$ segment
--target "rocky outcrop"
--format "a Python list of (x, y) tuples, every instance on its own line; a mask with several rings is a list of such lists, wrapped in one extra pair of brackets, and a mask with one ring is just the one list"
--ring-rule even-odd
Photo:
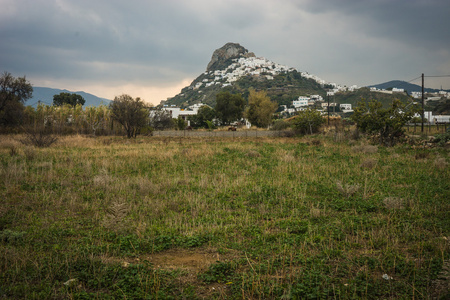
[(241, 56), (246, 57), (255, 57), (254, 53), (249, 53), (248, 50), (243, 47), (237, 43), (228, 43), (220, 48), (215, 50), (209, 63), (207, 67), (207, 71), (224, 68), (226, 63), (231, 59), (241, 57)]

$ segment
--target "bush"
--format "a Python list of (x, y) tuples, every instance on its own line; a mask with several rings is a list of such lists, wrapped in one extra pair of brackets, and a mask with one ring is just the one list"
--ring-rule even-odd
[(308, 110), (301, 111), (298, 116), (294, 119), (293, 124), (294, 129), (297, 133), (306, 134), (313, 134), (318, 132), (321, 126), (325, 121), (320, 112), (314, 109), (306, 109)]
[(357, 124), (357, 128), (363, 132), (368, 134), (377, 139), (381, 145), (392, 146), (404, 135), (403, 127), (411, 120), (417, 111), (417, 107), (406, 105), (398, 100), (394, 100), (389, 108), (384, 108), (381, 102), (373, 100), (368, 103), (360, 101), (355, 109), (351, 119)]
[(290, 127), (290, 124), (283, 120), (276, 120), (273, 125), (271, 129), (272, 130), (278, 131), (280, 130), (284, 130)]
[(48, 147), (57, 142), (58, 138), (53, 134), (52, 135), (51, 129), (44, 126), (39, 126), (33, 127), (24, 128), (25, 136), (24, 138), (19, 140), (22, 144), (29, 146), (34, 146), (43, 148), (44, 147)]
[(448, 131), (445, 133), (436, 135), (433, 141), (439, 145), (437, 146), (445, 146), (445, 145), (449, 140), (450, 142), (450, 131)]

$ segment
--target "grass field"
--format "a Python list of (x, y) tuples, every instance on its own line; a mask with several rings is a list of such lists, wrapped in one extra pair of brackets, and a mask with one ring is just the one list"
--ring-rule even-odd
[(376, 299), (448, 299), (450, 274), (450, 190), (449, 151), (442, 148), (422, 149), (404, 145), (391, 148), (373, 146), (364, 141), (336, 142), (330, 137), (234, 139), (230, 138), (176, 138), (150, 137), (128, 140), (118, 137), (65, 137), (49, 148), (32, 148), (21, 145), (15, 136), (0, 136), (0, 298), (61, 299), (343, 299), (355, 298)]

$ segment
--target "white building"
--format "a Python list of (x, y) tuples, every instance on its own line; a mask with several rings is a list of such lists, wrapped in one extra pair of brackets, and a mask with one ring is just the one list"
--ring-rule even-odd
[(171, 117), (176, 119), (179, 117), (186, 119), (188, 116), (197, 114), (200, 107), (201, 107), (207, 104), (199, 103), (198, 104), (194, 104), (188, 107), (189, 109), (187, 110), (172, 106), (170, 107), (163, 107), (162, 110), (169, 111)]
[[(425, 118), (427, 123), (435, 124), (438, 123), (450, 123), (450, 116), (448, 115), (432, 115), (434, 114), (430, 111), (425, 111), (424, 114), (424, 118)], [(414, 117), (422, 118), (420, 114), (415, 114)]]
[(345, 111), (351, 111), (352, 109), (352, 105), (350, 104), (340, 104), (340, 110)]
[(322, 101), (323, 99), (323, 97), (319, 95), (311, 95), (310, 98), (311, 100), (316, 101)]
[[(326, 102), (322, 103), (321, 102), (321, 107), (324, 108), (328, 107), (328, 103)], [(332, 107), (336, 106), (336, 103), (332, 102), (334, 103), (330, 103), (330, 107)]]
[(297, 100), (293, 100), (293, 103), (292, 103), (295, 108), (304, 106), (308, 106), (310, 99), (309, 97), (303, 96), (299, 96)]
[(422, 93), (421, 92), (413, 91), (412, 93), (411, 91), (411, 96), (414, 98), (418, 99), (422, 97)]

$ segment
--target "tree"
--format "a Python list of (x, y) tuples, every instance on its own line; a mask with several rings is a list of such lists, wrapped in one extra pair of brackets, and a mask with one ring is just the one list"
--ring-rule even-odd
[(24, 108), (24, 102), (28, 99), (32, 97), (33, 88), (30, 83), (26, 80), (25, 76), (23, 77), (14, 78), (10, 73), (4, 72), (0, 78), (0, 125), (7, 126), (13, 126), (19, 124), (22, 119)]
[(80, 95), (72, 93), (65, 93), (63, 92), (58, 95), (54, 95), (53, 98), (53, 105), (56, 106), (61, 106), (65, 104), (68, 104), (74, 107), (78, 104), (84, 105), (85, 103), (85, 99)]
[(351, 118), (356, 124), (359, 130), (379, 139), (379, 143), (386, 146), (392, 146), (396, 143), (398, 139), (404, 135), (403, 127), (412, 119), (415, 113), (419, 111), (417, 106), (403, 103), (399, 100), (395, 99), (389, 108), (383, 108), (382, 103), (376, 100), (373, 100), (368, 103), (360, 101), (354, 109), (354, 112)]
[(266, 127), (270, 124), (272, 120), (272, 115), (277, 111), (278, 103), (272, 102), (265, 91), (261, 91), (257, 92), (252, 88), (249, 89), (248, 105), (244, 113), (244, 117), (247, 118), (250, 123), (258, 127)]
[(210, 128), (210, 125), (216, 117), (216, 113), (214, 109), (207, 105), (202, 105), (198, 110), (197, 114), (195, 115), (190, 116), (189, 120), (191, 121), (191, 126), (195, 127), (196, 128)]
[(149, 112), (148, 107), (139, 97), (135, 99), (128, 95), (124, 94), (117, 97), (112, 101), (110, 105), (111, 113), (111, 118), (121, 124), (124, 128), (127, 134), (127, 138), (135, 137), (138, 133), (139, 129), (147, 125), (148, 124)]
[(178, 116), (178, 117), (175, 121), (175, 123), (177, 127), (178, 130), (185, 130), (187, 125), (186, 121), (180, 116)]
[(244, 104), (244, 100), (240, 94), (232, 94), (227, 91), (222, 91), (216, 95), (216, 105), (215, 110), (218, 118), (222, 124), (229, 124), (233, 122), (242, 118), (245, 102)]
[(312, 134), (318, 132), (320, 127), (325, 121), (320, 112), (314, 109), (309, 108), (299, 112), (298, 116), (293, 120), (293, 126), (296, 131), (303, 134)]
[(173, 119), (169, 111), (163, 110), (153, 110), (150, 112), (150, 116), (149, 125), (156, 130), (161, 130), (173, 128), (175, 124), (174, 123)]

